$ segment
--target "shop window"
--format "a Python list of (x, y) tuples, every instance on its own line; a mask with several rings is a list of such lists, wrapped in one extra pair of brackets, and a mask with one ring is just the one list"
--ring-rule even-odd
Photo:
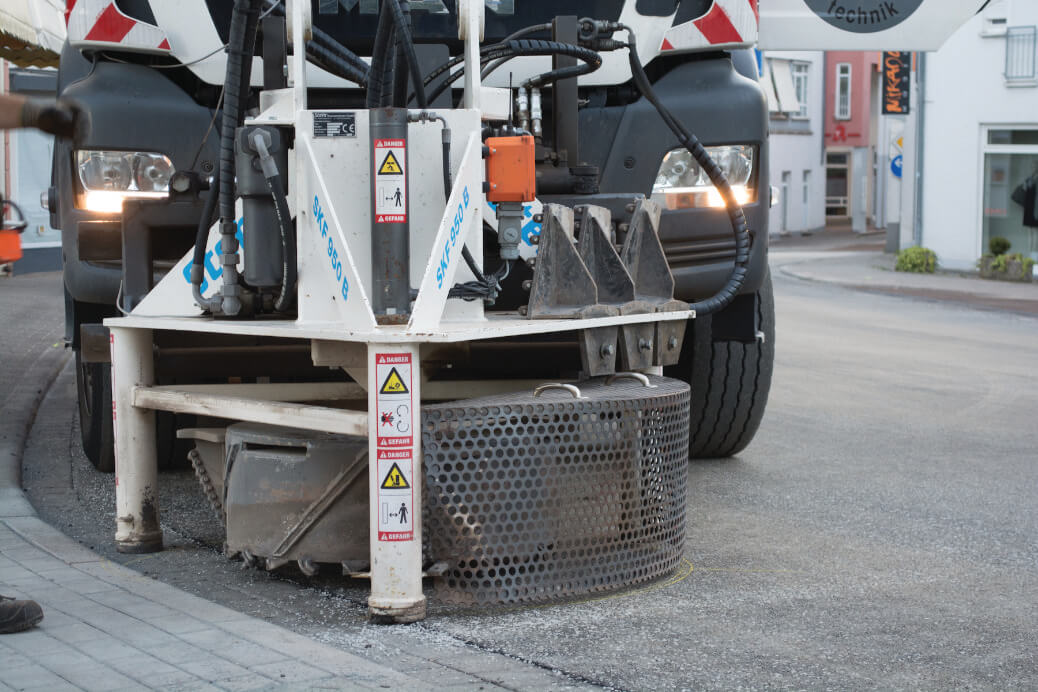
[(851, 65), (848, 63), (839, 63), (836, 67), (836, 81), (835, 110), (834, 117), (837, 119), (846, 120), (851, 118)]
[(988, 243), (992, 237), (1004, 237), (1011, 242), (1010, 253), (1018, 252), (1038, 260), (1038, 130), (989, 130), (984, 155), (984, 173), (982, 219), (983, 228), (981, 254), (988, 252)]

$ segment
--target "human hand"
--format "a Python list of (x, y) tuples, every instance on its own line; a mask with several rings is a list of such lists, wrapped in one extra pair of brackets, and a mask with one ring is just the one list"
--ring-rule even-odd
[(57, 136), (79, 140), (84, 137), (89, 127), (89, 118), (85, 110), (74, 102), (61, 99), (54, 101), (35, 99), (27, 99), (22, 109), (22, 126), (27, 127), (35, 127), (44, 132)]

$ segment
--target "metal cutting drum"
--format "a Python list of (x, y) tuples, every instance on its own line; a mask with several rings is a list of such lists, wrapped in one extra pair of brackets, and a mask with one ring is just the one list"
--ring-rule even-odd
[(523, 603), (544, 602), (626, 587), (664, 575), (677, 567), (684, 548), (688, 473), (689, 385), (664, 377), (624, 374), (568, 385), (547, 385), (534, 391), (423, 406), (422, 439), (425, 475), (423, 529), (428, 553), (448, 566), (435, 585), (440, 599), (459, 604)]

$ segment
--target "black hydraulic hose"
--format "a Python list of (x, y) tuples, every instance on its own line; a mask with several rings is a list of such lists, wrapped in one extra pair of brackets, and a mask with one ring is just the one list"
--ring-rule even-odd
[[(480, 51), (481, 55), (501, 48), (508, 42), (539, 31), (546, 31), (552, 28), (552, 23), (545, 23), (526, 27), (515, 32), (498, 43), (480, 47)], [(464, 62), (464, 54), (454, 57), (436, 68), (424, 79), (424, 83), (427, 87), (440, 75), (448, 71), (455, 66)]]
[(540, 40), (522, 39), (509, 44), (521, 44), (521, 48), (516, 51), (518, 55), (564, 55), (576, 58), (584, 63), (583, 65), (568, 66), (547, 72), (527, 80), (521, 86), (536, 88), (558, 80), (578, 77), (597, 70), (601, 66), (602, 58), (598, 53), (592, 50), (571, 44)]
[(275, 211), (278, 220), (282, 249), (282, 277), (279, 295), (275, 301), (274, 307), (277, 312), (287, 312), (292, 305), (296, 280), (296, 253), (291, 216), (286, 195), (281, 181), (282, 177), (277, 165), (268, 148), (268, 138), (263, 132), (254, 131), (250, 142), (257, 153), (265, 181), (273, 199)]
[(390, 50), (394, 44), (394, 36), (392, 14), (390, 7), (391, 2), (382, 2), (372, 54), (366, 100), (366, 108), (371, 109), (381, 107), (392, 104), (385, 102), (387, 98), (392, 98), (393, 69), (393, 58)]
[[(445, 203), (449, 200), (453, 187), (450, 150), (451, 146), (451, 131), (444, 116), (430, 115), (424, 113), (420, 116), (422, 122), (431, 119), (440, 120), (442, 127), (442, 174), (445, 197)], [(488, 280), (479, 268), (467, 246), (463, 243), (462, 250), (462, 256), (468, 267), (479, 283), (488, 286)]]
[(409, 3), (405, 0), (388, 0), (393, 18), (395, 47), (394, 58), (394, 74), (391, 104), (396, 107), (406, 107), (408, 100), (408, 84), (413, 72), (418, 71), (417, 58), (412, 62), (409, 53), (414, 54), (414, 49), (411, 32), (411, 19)]
[(211, 182), (196, 233), (190, 279), (195, 300), (199, 306), (205, 308), (207, 302), (201, 294), (201, 287), (204, 277), (204, 261), (209, 232), (216, 212), (219, 193), (219, 170), (218, 168)]
[(410, 75), (410, 65), (407, 60), (404, 39), (405, 35), (409, 37), (409, 31), (410, 13), (408, 8), (405, 16), (402, 9), (396, 0), (383, 0), (389, 3), (393, 16), (394, 32), (394, 51), (393, 64), (394, 68), (391, 103), (395, 107), (406, 107), (408, 99), (407, 86)]
[(220, 181), (219, 192), (220, 212), (222, 220), (233, 219), (234, 213), (233, 188), (234, 184), (234, 134), (237, 127), (240, 113), (240, 91), (242, 74), (243, 50), (247, 20), (244, 15), (251, 9), (251, 0), (236, 0), (232, 14), (230, 34), (227, 51), (223, 116), (221, 121), (220, 142)]
[(635, 34), (628, 26), (620, 25), (628, 34), (629, 61), (634, 83), (645, 98), (652, 104), (679, 141), (706, 172), (710, 180), (725, 201), (726, 208), (732, 227), (736, 245), (736, 255), (733, 268), (724, 285), (714, 296), (690, 305), (690, 309), (701, 315), (717, 312), (726, 307), (736, 296), (746, 281), (750, 256), (750, 239), (744, 214), (723, 171), (709, 155), (699, 140), (680, 123), (658, 99), (645, 72), (637, 53)]
[(366, 69), (362, 71), (344, 60), (338, 55), (321, 44), (315, 41), (308, 41), (306, 48), (307, 57), (309, 61), (335, 76), (355, 82), (363, 86), (367, 84), (369, 76)]
[[(423, 79), (423, 84), (427, 87), (431, 85), (438, 77), (465, 61), (465, 55), (461, 54), (450, 59), (433, 70)], [(486, 62), (492, 58), (491, 54), (497, 52), (507, 49), (506, 45), (501, 43), (480, 47), (481, 63)]]
[[(312, 39), (309, 43), (314, 43), (333, 53), (359, 71), (366, 74), (369, 67), (365, 61), (340, 43), (332, 36), (315, 25), (311, 25)], [(269, 12), (280, 17), (285, 17), (285, 10), (280, 0), (275, 0), (268, 8)]]
[(512, 40), (515, 40), (536, 32), (543, 31), (550, 31), (553, 25), (550, 21), (542, 24), (533, 25), (520, 29), (501, 40), (499, 43), (506, 43)]
[(275, 204), (275, 210), (278, 220), (280, 229), (283, 254), (283, 276), (279, 295), (275, 301), (274, 307), (277, 312), (286, 312), (292, 307), (295, 286), (297, 279), (295, 244), (292, 240), (293, 231), (287, 198), (280, 180), (280, 175), (276, 175), (269, 178), (265, 178)]
[(452, 180), (450, 154), (451, 142), (449, 138), (449, 129), (445, 129), (445, 135), (442, 144), (442, 168), (443, 182), (445, 193), (445, 202), (449, 199), (453, 185)]
[[(394, 105), (406, 107), (408, 99), (407, 92), (407, 77), (408, 73), (414, 89), (414, 97), (419, 108), (425, 109), (428, 105), (417, 55), (414, 46), (408, 0), (389, 0), (397, 30), (396, 34), (397, 42), (397, 55), (395, 68), (397, 72), (394, 88)], [(402, 60), (406, 60), (407, 66), (405, 71)]]
[[(219, 307), (228, 315), (237, 314), (241, 308), (240, 300), (236, 294), (238, 281), (237, 260), (238, 243), (236, 237), (234, 189), (235, 174), (234, 136), (241, 119), (243, 98), (241, 92), (243, 87), (248, 92), (258, 19), (261, 0), (235, 0), (231, 19), (224, 87), (224, 102), (220, 133), (219, 163), (217, 192), (219, 208), (222, 256), (220, 260), (223, 270), (221, 295), (199, 303), (203, 309), (212, 310)], [(198, 275), (199, 286), (202, 279), (201, 272), (192, 272)]]
[[(601, 65), (601, 56), (595, 51), (571, 44), (544, 40), (523, 39), (510, 41), (506, 44), (499, 44), (486, 51), (481, 51), (481, 64), (505, 58), (510, 59), (515, 57), (553, 55), (564, 55), (577, 58), (582, 64), (562, 68), (545, 73), (532, 78), (523, 83), (524, 87), (539, 87), (554, 80), (581, 76), (597, 70)], [(460, 70), (451, 74), (430, 93), (428, 98), (433, 101), (454, 82), (463, 77), (464, 71)], [(429, 76), (434, 78), (444, 71), (441, 66)]]
[(325, 48), (334, 53), (348, 63), (352, 65), (358, 70), (366, 73), (369, 68), (368, 64), (361, 58), (337, 41), (333, 37), (317, 27), (313, 25), (312, 29), (313, 39)]

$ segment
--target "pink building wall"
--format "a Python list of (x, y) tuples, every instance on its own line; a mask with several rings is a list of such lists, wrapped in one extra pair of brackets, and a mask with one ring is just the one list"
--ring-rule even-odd
[[(872, 76), (879, 62), (880, 54), (875, 52), (845, 51), (831, 51), (826, 53), (826, 87), (825, 141), (826, 147), (862, 147), (870, 145), (871, 119), (871, 98)], [(841, 63), (851, 64), (851, 119), (836, 119), (836, 66)]]

